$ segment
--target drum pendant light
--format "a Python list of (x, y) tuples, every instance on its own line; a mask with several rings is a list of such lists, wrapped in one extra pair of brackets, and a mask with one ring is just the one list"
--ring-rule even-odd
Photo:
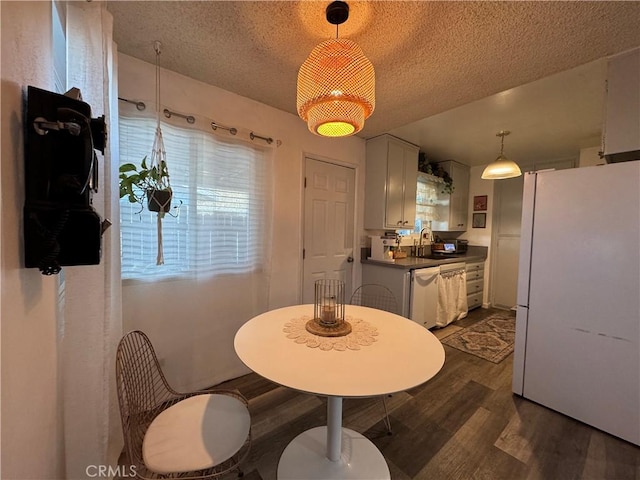
[[(353, 135), (362, 130), (365, 121), (372, 113), (375, 107), (375, 74), (373, 66), (356, 43), (346, 39), (340, 39), (336, 38), (322, 42), (314, 48), (299, 70), (297, 86), (297, 110), (300, 117), (307, 122), (309, 130), (314, 134), (331, 137), (339, 137)], [(348, 20), (349, 6), (343, 1), (335, 1), (326, 8), (326, 17), (328, 22), (337, 26)]]
[(511, 160), (507, 159), (503, 154), (504, 146), (504, 137), (510, 134), (510, 131), (500, 131), (495, 135), (501, 137), (501, 149), (500, 154), (495, 161), (489, 164), (484, 170), (481, 176), (482, 179), (490, 179), (488, 180), (503, 179), (517, 177), (521, 175), (521, 171), (517, 164)]

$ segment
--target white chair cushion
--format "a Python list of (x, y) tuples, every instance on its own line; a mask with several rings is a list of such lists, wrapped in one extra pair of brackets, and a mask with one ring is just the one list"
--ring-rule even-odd
[(145, 464), (150, 470), (163, 474), (201, 470), (221, 463), (233, 456), (245, 444), (250, 428), (250, 416), (246, 405), (235, 397), (219, 394), (201, 394), (183, 400), (164, 411), (153, 420), (144, 437), (142, 451)]

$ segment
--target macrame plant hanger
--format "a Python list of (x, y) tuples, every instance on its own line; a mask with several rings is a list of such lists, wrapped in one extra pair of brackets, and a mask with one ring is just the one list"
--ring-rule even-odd
[[(161, 101), (160, 94), (160, 71), (159, 58), (161, 51), (161, 41), (154, 41), (154, 48), (156, 55), (156, 113), (157, 121), (154, 142), (150, 158), (149, 170), (157, 188), (147, 190), (147, 200), (150, 205), (153, 201), (159, 204), (157, 216), (157, 254), (156, 265), (164, 265), (162, 233), (162, 220), (170, 207), (171, 200), (171, 189), (168, 168), (167, 170), (166, 155), (160, 122)], [(160, 196), (157, 192), (162, 190), (170, 192), (169, 196)]]

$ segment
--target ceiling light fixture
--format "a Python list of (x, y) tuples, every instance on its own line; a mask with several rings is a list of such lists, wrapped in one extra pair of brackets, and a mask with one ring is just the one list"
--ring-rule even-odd
[(297, 110), (300, 117), (307, 122), (309, 130), (314, 134), (331, 137), (339, 137), (353, 135), (362, 130), (365, 121), (372, 113), (375, 107), (375, 74), (373, 66), (356, 43), (350, 40), (338, 38), (338, 26), (348, 20), (349, 8), (346, 2), (334, 1), (326, 8), (326, 18), (329, 23), (336, 25), (336, 38), (325, 41), (315, 47), (300, 68), (298, 75), (297, 90)]
[(484, 170), (480, 178), (490, 180), (511, 178), (520, 176), (522, 174), (520, 169), (516, 163), (508, 159), (503, 155), (504, 145), (504, 137), (510, 134), (510, 131), (500, 131), (495, 135), (501, 137), (501, 149), (500, 154), (497, 159), (488, 165)]

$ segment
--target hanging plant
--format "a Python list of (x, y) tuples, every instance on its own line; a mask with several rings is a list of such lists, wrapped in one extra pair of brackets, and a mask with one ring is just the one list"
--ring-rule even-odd
[(120, 189), (120, 198), (127, 197), (130, 202), (143, 204), (146, 199), (148, 209), (153, 212), (166, 213), (171, 209), (172, 191), (169, 182), (169, 175), (166, 162), (162, 161), (159, 166), (154, 165), (150, 168), (147, 164), (147, 158), (146, 156), (141, 161), (140, 168), (132, 163), (128, 163), (121, 165), (119, 169)]
[(452, 194), (454, 190), (453, 180), (449, 174), (449, 173), (444, 170), (441, 165), (433, 161), (429, 160), (424, 152), (419, 152), (418, 171), (441, 178), (443, 181), (443, 188), (442, 193)]
[(164, 264), (162, 236), (162, 220), (171, 207), (172, 193), (166, 159), (166, 155), (160, 122), (160, 71), (159, 60), (161, 43), (157, 40), (153, 45), (156, 53), (156, 114), (157, 122), (154, 141), (149, 162), (147, 165), (147, 155), (143, 158), (139, 169), (135, 164), (129, 163), (121, 165), (119, 169), (120, 189), (120, 198), (127, 196), (129, 201), (133, 203), (137, 202), (142, 204), (146, 198), (148, 209), (153, 212), (157, 212), (157, 256), (156, 265)]

